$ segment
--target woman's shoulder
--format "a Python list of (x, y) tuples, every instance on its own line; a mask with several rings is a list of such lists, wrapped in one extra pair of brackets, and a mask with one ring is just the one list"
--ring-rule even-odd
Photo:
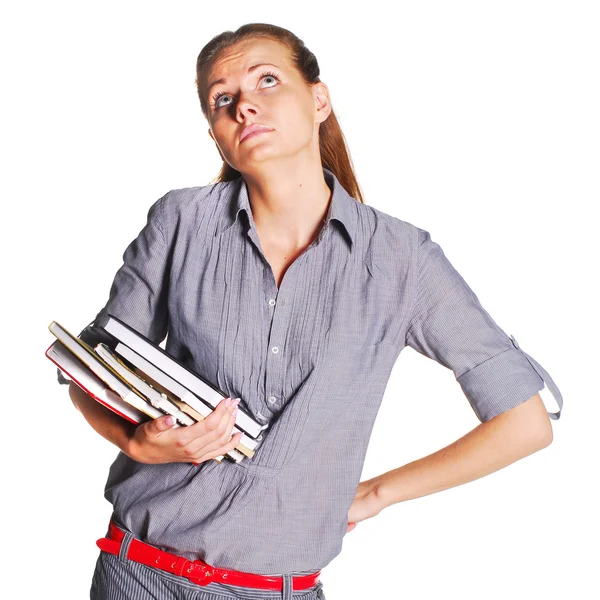
[(171, 189), (167, 192), (154, 204), (153, 208), (158, 214), (167, 238), (173, 235), (181, 236), (186, 231), (197, 234), (202, 224), (215, 226), (220, 214), (223, 210), (224, 199), (230, 197), (232, 182), (218, 182), (206, 185), (175, 188)]
[(365, 232), (365, 262), (373, 276), (382, 273), (384, 282), (398, 275), (402, 276), (415, 263), (422, 230), (412, 223), (370, 205), (361, 204), (359, 210), (361, 217), (361, 226), (358, 231)]
[(371, 241), (378, 241), (383, 245), (390, 245), (399, 246), (417, 244), (422, 237), (425, 231), (414, 224), (408, 221), (370, 205), (360, 203), (359, 211), (362, 216), (362, 221), (373, 240)]
[(162, 210), (164, 214), (177, 213), (184, 211), (202, 209), (218, 201), (222, 194), (230, 188), (231, 182), (218, 182), (210, 184), (170, 189), (160, 200), (162, 204)]

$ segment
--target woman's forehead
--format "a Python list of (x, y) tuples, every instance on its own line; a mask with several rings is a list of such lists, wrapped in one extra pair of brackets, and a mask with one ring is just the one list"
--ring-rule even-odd
[(289, 49), (283, 45), (273, 40), (263, 39), (256, 40), (245, 40), (225, 49), (217, 56), (210, 69), (211, 80), (215, 77), (221, 76), (222, 72), (238, 69), (244, 69), (256, 64), (272, 63), (280, 68), (285, 68), (289, 66)]

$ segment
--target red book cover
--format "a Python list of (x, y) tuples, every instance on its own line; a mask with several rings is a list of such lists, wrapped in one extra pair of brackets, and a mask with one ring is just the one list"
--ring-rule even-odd
[(95, 375), (91, 372), (87, 366), (70, 352), (60, 341), (56, 340), (46, 351), (45, 355), (70, 379), (94, 399), (120, 416), (135, 424), (148, 420), (149, 417), (126, 402), (115, 392), (109, 388)]

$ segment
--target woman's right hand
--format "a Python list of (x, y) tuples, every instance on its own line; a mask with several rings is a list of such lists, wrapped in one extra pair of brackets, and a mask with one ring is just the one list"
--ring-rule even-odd
[(235, 424), (238, 400), (233, 400), (228, 407), (225, 402), (232, 399), (223, 399), (206, 418), (189, 426), (175, 426), (169, 423), (169, 419), (175, 419), (167, 415), (141, 423), (135, 429), (130, 439), (125, 452), (129, 457), (139, 462), (149, 464), (160, 464), (172, 462), (192, 462), (197, 464), (226, 453), (238, 445), (243, 432), (238, 432), (231, 438), (231, 433)]

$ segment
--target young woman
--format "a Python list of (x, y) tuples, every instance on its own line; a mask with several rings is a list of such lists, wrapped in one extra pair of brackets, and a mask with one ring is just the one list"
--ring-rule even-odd
[[(71, 386), (71, 397), (93, 428), (121, 450), (110, 470), (105, 495), (114, 508), (108, 534), (103, 538), (91, 589), (91, 598), (289, 598), (302, 594), (306, 600), (325, 598), (319, 571), (340, 553), (345, 533), (391, 504), (451, 487), (485, 475), (550, 444), (553, 430), (538, 392), (546, 382), (562, 407), (562, 397), (547, 372), (497, 325), (427, 231), (364, 204), (325, 83), (320, 80), (317, 59), (295, 35), (274, 25), (250, 24), (212, 38), (197, 58), (197, 85), (201, 107), (224, 166), (215, 184), (169, 191), (151, 206), (146, 225), (124, 253), (124, 263), (115, 276), (108, 303), (79, 337), (92, 344), (102, 339), (101, 320), (110, 312), (158, 344), (168, 336), (165, 350), (218, 385), (268, 428), (253, 458), (238, 464), (208, 460), (237, 446), (239, 435), (232, 436), (235, 408), (224, 401), (207, 419), (192, 426), (172, 429), (167, 416), (132, 427)], [(482, 425), (453, 444), (455, 452), (442, 451), (371, 480), (359, 482), (368, 442), (392, 366), (406, 345), (452, 369)], [(499, 429), (515, 431), (514, 445), (499, 444)]]

